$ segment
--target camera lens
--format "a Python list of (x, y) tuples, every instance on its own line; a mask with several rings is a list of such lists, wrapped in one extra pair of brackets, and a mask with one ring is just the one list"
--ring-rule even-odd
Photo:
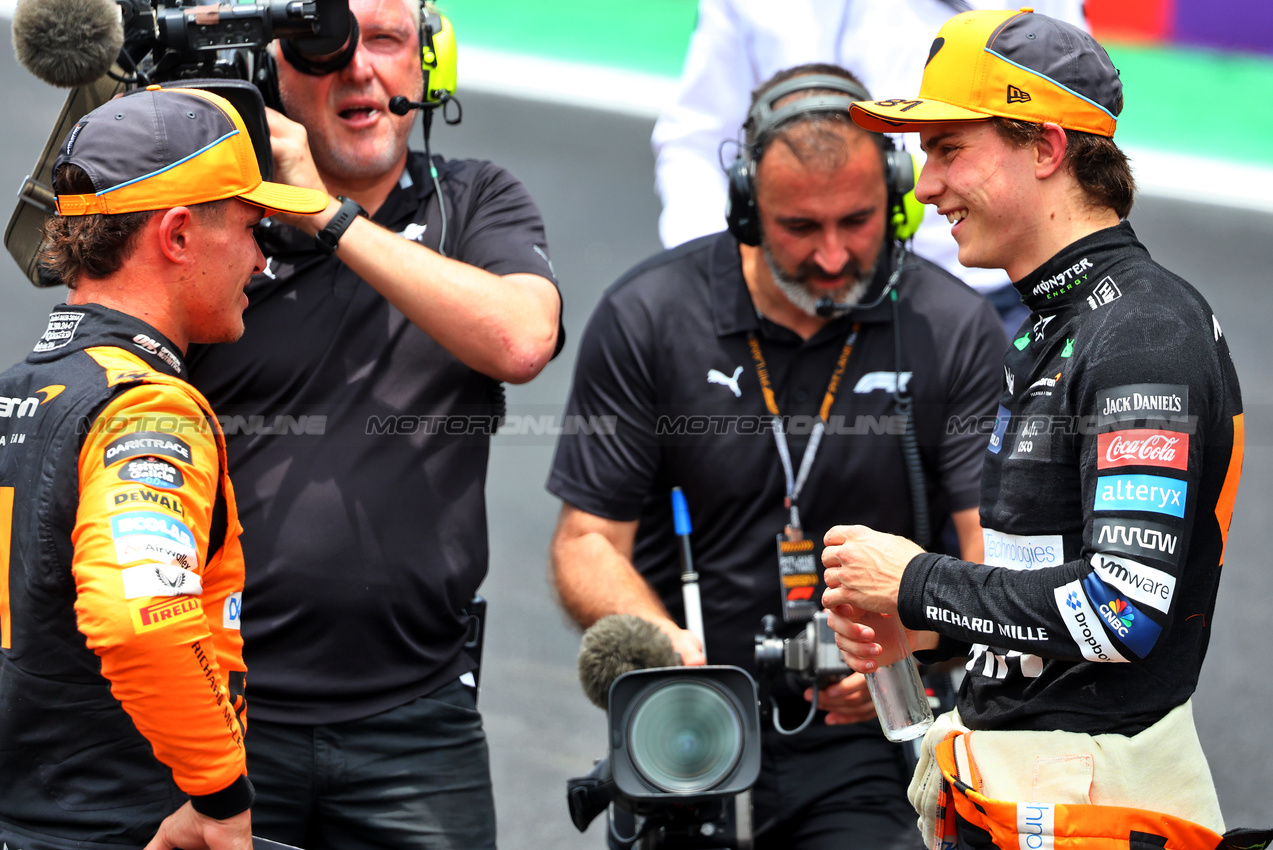
[(709, 790), (730, 773), (740, 757), (743, 746), (742, 722), (735, 707), (719, 689), (707, 682), (678, 681), (669, 683), (651, 691), (632, 713), (628, 738), (630, 755), (633, 765), (646, 780), (664, 791), (693, 793)]

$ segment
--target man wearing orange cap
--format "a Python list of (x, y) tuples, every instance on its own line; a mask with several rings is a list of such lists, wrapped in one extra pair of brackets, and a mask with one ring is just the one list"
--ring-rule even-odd
[(245, 284), (265, 263), (254, 241), (254, 226), (273, 211), (314, 214), (327, 206), (326, 194), (263, 181), (245, 122), (228, 101), (204, 90), (150, 88), (110, 102), (80, 119), (65, 141), (53, 171), (60, 215), (49, 220), (42, 257), (45, 268), (71, 288), (27, 358), (0, 376), (0, 843), (14, 850), (126, 847), (247, 850), (251, 843), (249, 807), (254, 797), (244, 758), (244, 668), (239, 627), (244, 571), (235, 499), (225, 464), (224, 439), (207, 401), (186, 382), (185, 352), (189, 343), (233, 341), (241, 335)]
[(1144, 833), (1191, 846), (1214, 846), (1224, 828), (1210, 773), (1196, 736), (1189, 703), (1205, 653), (1243, 452), (1243, 417), (1237, 378), (1219, 322), (1196, 289), (1152, 261), (1126, 221), (1134, 186), (1126, 158), (1112, 140), (1123, 97), (1118, 73), (1099, 44), (1080, 29), (1025, 10), (963, 13), (946, 22), (932, 45), (918, 98), (854, 103), (853, 119), (868, 130), (918, 133), (928, 157), (916, 194), (950, 220), (962, 264), (1005, 269), (1032, 313), (1005, 357), (1003, 388), (983, 468), (981, 509), (985, 564), (925, 553), (908, 541), (858, 526), (833, 528), (826, 536), (826, 604), (850, 665), (865, 673), (887, 663), (861, 611), (899, 615), (922, 656), (971, 655), (956, 710), (936, 721), (910, 791), (929, 842), (956, 839), (964, 846), (1069, 846), (1061, 838)]

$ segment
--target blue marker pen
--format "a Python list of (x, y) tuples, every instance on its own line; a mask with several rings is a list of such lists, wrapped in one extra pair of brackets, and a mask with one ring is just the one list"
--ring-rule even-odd
[(692, 528), (686, 499), (680, 487), (674, 487), (671, 492), (675, 535), (678, 539), (678, 549), (681, 568), (682, 589), (685, 612), (686, 629), (698, 638), (706, 657), (706, 647), (700, 595), (698, 584), (698, 575), (693, 566), (690, 537)]

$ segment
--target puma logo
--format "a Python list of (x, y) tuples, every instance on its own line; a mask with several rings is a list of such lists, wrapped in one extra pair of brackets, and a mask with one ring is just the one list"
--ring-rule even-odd
[(738, 384), (738, 380), (743, 370), (743, 366), (738, 366), (734, 371), (732, 377), (728, 377), (723, 373), (715, 369), (709, 370), (707, 374), (707, 380), (709, 384), (718, 384), (728, 387), (736, 397), (741, 397), (741, 391)]

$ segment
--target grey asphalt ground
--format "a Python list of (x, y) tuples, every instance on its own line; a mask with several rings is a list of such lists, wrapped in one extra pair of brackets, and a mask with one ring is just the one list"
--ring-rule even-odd
[[(1247, 454), (1208, 657), (1194, 702), (1198, 724), (1229, 826), (1273, 824), (1273, 738), (1269, 720), (1273, 697), (1273, 632), (1269, 627), (1273, 572), (1267, 566), (1273, 487), (1273, 316), (1267, 287), (1273, 262), (1273, 216), (1145, 198), (1130, 219), (1157, 259), (1196, 285), (1212, 304), (1232, 347), (1242, 381), (1247, 415)], [(481, 700), (490, 739), (501, 845), (506, 850), (602, 847), (604, 826), (599, 820), (581, 837), (568, 820), (564, 780), (585, 773), (604, 750), (604, 714), (585, 700), (573, 672), (579, 636), (558, 609), (548, 577), (546, 552), (559, 506), (543, 489), (552, 454), (551, 436), (498, 436), (492, 452), (489, 486), (492, 563), (483, 591), (491, 603)], [(559, 413), (567, 393), (577, 340), (598, 297), (625, 269), (658, 250), (648, 120), (558, 106), (540, 106), (489, 95), (467, 95), (464, 125), (436, 132), (434, 149), (447, 155), (489, 158), (508, 167), (525, 182), (542, 208), (564, 297), (568, 342), (561, 356), (531, 384), (509, 389), (510, 413), (534, 417)], [(21, 71), (7, 50), (0, 52), (0, 112), (7, 126), (0, 140), (0, 189), (14, 192), (40, 149), (64, 96)], [(44, 315), (62, 294), (33, 289), (9, 260), (0, 258), (0, 366), (21, 358), (44, 328)], [(11, 206), (7, 199), (0, 206), (6, 219)]]

